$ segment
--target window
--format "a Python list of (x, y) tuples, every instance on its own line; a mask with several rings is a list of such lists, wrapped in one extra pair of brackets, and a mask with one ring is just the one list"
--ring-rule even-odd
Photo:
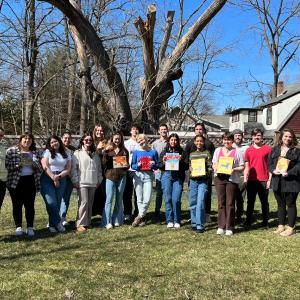
[(249, 111), (248, 116), (248, 122), (257, 122), (257, 112), (255, 111)]
[(266, 123), (267, 125), (271, 125), (272, 123), (272, 107), (268, 107), (270, 108), (267, 108), (267, 111), (266, 120), (267, 118)]
[(232, 122), (238, 122), (239, 120), (239, 113), (236, 113), (232, 114)]

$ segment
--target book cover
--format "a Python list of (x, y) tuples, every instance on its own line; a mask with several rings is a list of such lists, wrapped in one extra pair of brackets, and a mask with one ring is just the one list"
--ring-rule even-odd
[(168, 171), (178, 171), (179, 169), (179, 165), (180, 157), (179, 153), (166, 153), (165, 158), (165, 170)]
[(21, 153), (21, 165), (24, 166), (31, 166), (33, 162), (33, 158), (31, 153)]
[(150, 171), (151, 169), (151, 157), (147, 156), (143, 156), (145, 157), (141, 157), (139, 161), (141, 163), (140, 168), (141, 171)]
[(114, 156), (113, 159), (113, 168), (127, 168), (128, 166), (127, 159), (126, 161), (126, 156)]
[(222, 174), (232, 175), (232, 171), (234, 159), (233, 157), (220, 156), (219, 159), (217, 167), (217, 173)]
[(278, 171), (281, 173), (285, 173), (287, 172), (290, 160), (287, 159), (283, 157), (279, 157), (277, 162), (276, 169)]
[(206, 175), (205, 160), (205, 158), (201, 157), (203, 158), (195, 158), (191, 159), (191, 169), (192, 167), (191, 177), (195, 177), (204, 176)]

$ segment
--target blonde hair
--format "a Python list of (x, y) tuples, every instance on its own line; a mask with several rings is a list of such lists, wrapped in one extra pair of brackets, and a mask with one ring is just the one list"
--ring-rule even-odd
[(138, 143), (140, 140), (144, 140), (145, 142), (145, 146), (149, 146), (148, 139), (148, 137), (144, 134), (138, 134), (137, 138), (136, 139)]

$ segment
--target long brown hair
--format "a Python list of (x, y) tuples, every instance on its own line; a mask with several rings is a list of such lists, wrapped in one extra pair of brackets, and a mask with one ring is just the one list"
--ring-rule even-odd
[(34, 151), (36, 150), (36, 146), (35, 141), (33, 134), (29, 133), (30, 132), (26, 132), (20, 136), (19, 139), (17, 146), (20, 150), (21, 148), (21, 140), (26, 137), (29, 137), (32, 141), (32, 142), (29, 148), (30, 151)]
[(284, 128), (282, 131), (281, 129), (278, 140), (278, 145), (282, 145), (282, 139), (285, 132), (289, 132), (291, 134), (292, 138), (291, 146), (295, 147), (296, 145), (297, 147), (298, 142), (296, 136), (294, 132), (291, 128)]

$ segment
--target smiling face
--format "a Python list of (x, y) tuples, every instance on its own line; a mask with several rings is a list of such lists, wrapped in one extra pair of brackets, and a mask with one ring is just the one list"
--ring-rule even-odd
[(139, 133), (139, 129), (136, 127), (134, 126), (132, 127), (130, 132), (131, 136), (135, 138)]
[(202, 135), (206, 132), (205, 131), (202, 125), (197, 125), (194, 130), (195, 131), (195, 135), (200, 135), (198, 134)]
[(21, 149), (25, 150), (29, 150), (29, 149), (32, 144), (32, 138), (28, 136), (24, 136), (21, 140), (20, 143)]
[(97, 126), (95, 130), (95, 136), (98, 137), (96, 138), (101, 140), (104, 139), (104, 131), (102, 127), (103, 126)]
[(258, 145), (262, 144), (263, 138), (263, 137), (262, 133), (259, 132), (257, 133), (252, 136), (252, 140), (254, 143), (254, 144)]
[(57, 139), (53, 138), (51, 138), (50, 142), (50, 146), (53, 150), (58, 151), (59, 147), (59, 141)]
[(168, 130), (166, 126), (161, 126), (159, 129), (159, 133), (160, 137), (165, 138), (168, 136)]
[(85, 148), (89, 149), (92, 145), (93, 144), (93, 140), (92, 136), (86, 136), (83, 140), (83, 144)]
[(196, 145), (197, 150), (203, 149), (204, 147), (204, 139), (201, 137), (197, 137), (194, 141), (195, 147)]
[(64, 146), (64, 147), (68, 148), (70, 146), (71, 140), (71, 135), (67, 133), (65, 133), (62, 138), (62, 142)]
[(285, 147), (289, 147), (292, 144), (293, 138), (292, 134), (290, 132), (286, 131), (283, 133), (282, 140), (282, 145), (287, 146)]
[(230, 139), (225, 137), (224, 139), (223, 137), (223, 146), (228, 149), (232, 148), (233, 140)]
[(171, 137), (169, 141), (170, 146), (173, 148), (177, 146), (178, 146), (177, 138), (175, 137)]
[(112, 141), (115, 146), (119, 146), (121, 142), (121, 136), (119, 134), (115, 134), (117, 135), (114, 135)]
[(239, 133), (235, 134), (234, 135), (234, 141), (236, 145), (240, 145), (242, 143), (243, 135)]

